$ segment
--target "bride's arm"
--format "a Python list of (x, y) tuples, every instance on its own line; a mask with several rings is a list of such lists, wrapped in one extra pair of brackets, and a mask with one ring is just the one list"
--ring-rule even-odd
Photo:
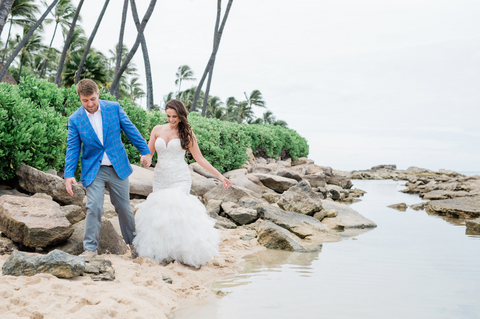
[(198, 146), (198, 144), (195, 136), (193, 133), (194, 139), (190, 143), (190, 145), (189, 150), (193, 157), (199, 165), (218, 178), (223, 184), (224, 188), (229, 188), (233, 184), (226, 178), (216, 169), (204, 158)]

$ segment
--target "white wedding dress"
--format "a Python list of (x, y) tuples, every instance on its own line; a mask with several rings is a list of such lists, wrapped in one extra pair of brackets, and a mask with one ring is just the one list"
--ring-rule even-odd
[(188, 166), (184, 160), (185, 151), (181, 147), (180, 139), (173, 139), (168, 144), (161, 138), (157, 138), (155, 145), (158, 156), (158, 161), (154, 171), (153, 192), (148, 196), (146, 201), (138, 205), (138, 210), (135, 217), (137, 235), (133, 242), (140, 256), (145, 256), (160, 262), (168, 262), (175, 260), (198, 268), (219, 253), (220, 231), (214, 228), (216, 220), (209, 216), (203, 204), (195, 196), (190, 195), (191, 181), (191, 175)]

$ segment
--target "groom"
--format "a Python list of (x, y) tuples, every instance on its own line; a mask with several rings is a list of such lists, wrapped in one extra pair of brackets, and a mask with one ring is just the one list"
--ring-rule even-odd
[(95, 82), (85, 78), (79, 82), (76, 88), (82, 105), (76, 112), (69, 117), (68, 128), (68, 135), (64, 174), (66, 191), (73, 196), (72, 184), (77, 185), (74, 175), (81, 152), (81, 183), (86, 187), (87, 199), (86, 209), (87, 207), (86, 223), (83, 244), (85, 251), (80, 255), (86, 257), (95, 257), (97, 253), (103, 208), (105, 185), (109, 187), (110, 198), (119, 217), (119, 221), (123, 238), (132, 251), (132, 258), (136, 258), (136, 251), (132, 244), (135, 234), (135, 224), (133, 212), (130, 207), (129, 184), (128, 177), (133, 171), (128, 159), (124, 146), (121, 141), (121, 129), (142, 155), (141, 162), (149, 163), (150, 159), (150, 151), (145, 141), (137, 129), (117, 102), (99, 100), (99, 91)]

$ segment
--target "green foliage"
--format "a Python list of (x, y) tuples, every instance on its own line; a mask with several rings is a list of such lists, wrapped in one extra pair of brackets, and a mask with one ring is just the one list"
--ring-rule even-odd
[(67, 118), (60, 115), (52, 108), (43, 108), (29, 99), (21, 96), (19, 87), (2, 83), (0, 85), (0, 179), (9, 179), (15, 176), (15, 172), (22, 162), (41, 170), (52, 168), (59, 170), (64, 164), (67, 133), (66, 127), (67, 123)]
[[(12, 178), (21, 162), (42, 170), (53, 168), (57, 170), (63, 169), (66, 147), (68, 117), (81, 106), (74, 85), (70, 88), (57, 88), (54, 84), (31, 77), (23, 77), (19, 85), (0, 84), (0, 179)], [(246, 148), (251, 148), (255, 153), (275, 158), (291, 157), (295, 160), (299, 157), (307, 156), (309, 151), (307, 141), (294, 130), (268, 124), (256, 125), (242, 124), (211, 118), (204, 118), (198, 113), (192, 112), (188, 117), (191, 126), (197, 138), (198, 144), (204, 157), (221, 172), (240, 168), (247, 159)], [(165, 114), (156, 111), (148, 112), (138, 107), (128, 99), (123, 99), (120, 104), (132, 122), (147, 142), (150, 138), (150, 133), (154, 126), (167, 123)], [(140, 153), (122, 132), (122, 140), (131, 163), (139, 163)], [(115, 101), (114, 97), (102, 89), (99, 97), (104, 100)]]

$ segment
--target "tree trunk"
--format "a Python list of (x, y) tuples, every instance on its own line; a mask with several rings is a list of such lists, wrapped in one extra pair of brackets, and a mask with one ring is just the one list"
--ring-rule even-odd
[[(150, 63), (147, 46), (144, 34), (142, 34), (141, 39), (142, 50), (143, 54), (145, 67), (147, 86), (147, 110), (151, 110), (154, 104), (153, 101), (153, 83), (151, 73), (151, 68)], [(138, 32), (140, 25), (137, 9), (136, 7), (135, 0), (132, 0), (132, 13), (135, 24)]]
[(217, 32), (216, 39), (215, 38), (216, 45), (210, 57), (209, 62), (208, 62), (203, 75), (197, 87), (192, 105), (191, 110), (191, 111), (195, 111), (196, 105), (199, 95), (207, 74), (214, 62), (216, 54), (218, 50), (221, 38), (226, 21), (232, 4), (233, 0), (229, 0), (219, 31)]
[(80, 80), (81, 75), (84, 63), (89, 53), (90, 48), (93, 41), (95, 37), (102, 20), (109, 3), (110, 0), (105, 0), (105, 2), (101, 12), (98, 18), (95, 26), (87, 42), (86, 47), (78, 68), (74, 84), (77, 84)]
[(5, 59), (6, 51), (8, 44), (11, 33), (12, 23), (10, 23), (9, 30), (6, 42), (5, 43), (5, 47), (4, 49), (5, 51), (2, 57), (2, 64), (3, 64)]
[(1, 0), (0, 3), (0, 35), (1, 35), (4, 25), (5, 25), (12, 6), (14, 2), (14, 0)]
[(54, 31), (50, 44), (48, 52), (47, 51), (47, 56), (41, 70), (40, 77), (40, 78), (44, 78), (43, 77), (46, 67), (47, 63), (49, 59), (50, 51), (53, 43), (54, 37), (55, 39), (56, 32), (59, 22), (57, 22), (55, 27)]
[(21, 56), (19, 70), (17, 78), (17, 83), (20, 83), (20, 79), (22, 70), (23, 63), (25, 54), (22, 54)]
[(18, 54), (29, 39), (34, 32), (38, 27), (43, 22), (45, 18), (55, 6), (58, 2), (60, 0), (54, 0), (37, 22), (32, 26), (21, 42), (14, 51), (4, 66), (4, 67), (0, 73), (0, 81), (2, 80), (12, 62)]
[[(214, 60), (210, 68), (209, 72), (209, 76), (207, 82), (202, 110), (202, 116), (205, 117), (209, 94), (211, 82), (213, 74), (213, 71), (215, 60)], [(220, 20), (221, 10), (221, 0), (217, 0), (217, 14), (215, 27), (214, 32), (214, 37), (213, 50), (215, 49), (218, 30)]]
[(77, 20), (82, 6), (84, 2), (84, 0), (80, 0), (71, 24), (70, 29), (65, 42), (62, 54), (60, 58), (55, 81), (55, 83), (59, 88), (61, 85), (61, 77), (65, 60), (66, 59), (66, 55), (69, 48), (70, 44), (74, 31), (76, 23)]
[[(137, 32), (137, 37), (134, 45), (130, 51), (122, 65), (119, 70), (111, 86), (110, 90), (110, 94), (112, 94), (120, 82), (121, 77), (135, 54), (140, 44), (142, 35), (148, 21), (150, 17), (153, 12), (157, 0), (151, 0), (150, 4), (145, 15), (143, 19), (140, 27)], [(132, 4), (134, 0), (131, 0)]]
[[(118, 44), (117, 51), (116, 66), (115, 70), (115, 74), (115, 78), (120, 68), (122, 61), (123, 42), (124, 34), (125, 27), (129, 0), (124, 0), (124, 5), (122, 13), (122, 18)], [(118, 86), (114, 93), (114, 95), (118, 101), (119, 97), (119, 86)]]

